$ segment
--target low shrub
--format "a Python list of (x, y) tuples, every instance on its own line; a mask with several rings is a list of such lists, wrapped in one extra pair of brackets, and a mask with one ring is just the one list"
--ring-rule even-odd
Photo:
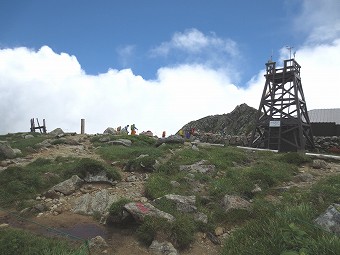
[(286, 152), (288, 153), (278, 154), (277, 157), (280, 161), (288, 163), (297, 165), (298, 166), (302, 164), (311, 162), (312, 161), (311, 158), (306, 155), (302, 153), (294, 152)]
[(151, 199), (155, 199), (165, 195), (171, 193), (173, 187), (171, 186), (170, 182), (169, 177), (164, 174), (160, 173), (156, 173), (150, 176), (145, 184), (145, 190), (146, 196), (150, 198)]

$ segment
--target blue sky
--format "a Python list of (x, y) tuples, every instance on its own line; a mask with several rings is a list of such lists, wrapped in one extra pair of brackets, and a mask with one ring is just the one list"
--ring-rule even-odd
[[(96, 1), (82, 0), (0, 0), (0, 94), (0, 112), (4, 119), (0, 127), (0, 133), (26, 130), (28, 121), (32, 117), (46, 118), (50, 129), (60, 127), (70, 131), (78, 131), (80, 117), (88, 119), (88, 132), (101, 132), (108, 126), (114, 127), (134, 122), (141, 131), (149, 129), (159, 134), (164, 130), (168, 130), (168, 134), (174, 133), (189, 121), (210, 115), (230, 112), (238, 104), (246, 102), (257, 109), (264, 83), (263, 72), (265, 62), (273, 55), (273, 60), (280, 63), (290, 55), (286, 45), (293, 46), (297, 61), (302, 65), (302, 74), (307, 100), (310, 94), (310, 109), (316, 108), (339, 107), (339, 101), (334, 97), (336, 70), (340, 70), (339, 58), (340, 18), (340, 0), (262, 0), (258, 1), (246, 0), (231, 1), (227, 0), (186, 0), (178, 1), (144, 0), (136, 1), (100, 0)], [(321, 82), (329, 94), (322, 97), (317, 89)], [(34, 101), (39, 101), (46, 107), (34, 107)], [(328, 78), (324, 79), (323, 74), (327, 74)]]
[(278, 57), (278, 50), (287, 45), (296, 45), (301, 43), (304, 38), (294, 30), (286, 28), (293, 26), (292, 21), (295, 14), (301, 11), (301, 2), (293, 0), (287, 1), (264, 0), (260, 1), (242, 0), (235, 1), (217, 0), (192, 0), (170, 1), (144, 0), (140, 1), (130, 0), (101, 0), (97, 1), (81, 0), (57, 0), (53, 1), (35, 0), (26, 1), (18, 0), (1, 0), (0, 14), (1, 47), (13, 47), (22, 46), (37, 49), (44, 45), (49, 45), (56, 53), (65, 52), (76, 56), (82, 67), (87, 74), (105, 73), (109, 68), (131, 68), (135, 74), (139, 74), (147, 79), (155, 78), (157, 69), (163, 66), (174, 65), (188, 61), (206, 62), (213, 52), (189, 52), (179, 49), (172, 49), (168, 55), (164, 56), (152, 54), (154, 49), (160, 46), (163, 42), (170, 41), (174, 34), (183, 33), (195, 29), (206, 35), (233, 41), (238, 52), (234, 55), (221, 51), (217, 53), (223, 55), (221, 60), (211, 64), (215, 67), (224, 67), (231, 60), (237, 71), (242, 72), (242, 76), (239, 81), (241, 86), (262, 67), (273, 51), (274, 57)]

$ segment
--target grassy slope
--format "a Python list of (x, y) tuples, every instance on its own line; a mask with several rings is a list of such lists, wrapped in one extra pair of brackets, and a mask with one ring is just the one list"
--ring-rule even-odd
[[(111, 136), (110, 139), (125, 138), (131, 139), (133, 143), (131, 147), (109, 146), (99, 142), (101, 135), (91, 139), (98, 152), (107, 162), (118, 161), (120, 166), (135, 166), (136, 171), (152, 171), (146, 185), (146, 194), (151, 200), (170, 193), (197, 196), (197, 208), (208, 215), (209, 223), (205, 225), (194, 222), (192, 215), (179, 214), (171, 204), (163, 202), (158, 205), (159, 208), (175, 215), (179, 219), (172, 225), (165, 222), (156, 222), (151, 219), (142, 224), (137, 232), (141, 240), (148, 242), (160, 231), (179, 247), (186, 247), (192, 242), (194, 231), (211, 231), (218, 226), (223, 226), (229, 229), (237, 226), (238, 228), (224, 244), (221, 254), (289, 254), (334, 254), (338, 254), (340, 241), (338, 237), (329, 234), (314, 227), (313, 219), (324, 210), (333, 202), (340, 202), (339, 176), (330, 177), (316, 184), (309, 190), (293, 189), (283, 194), (282, 199), (275, 204), (269, 202), (265, 199), (266, 195), (277, 195), (272, 188), (292, 179), (297, 172), (299, 164), (308, 163), (309, 159), (296, 153), (276, 154), (265, 152), (255, 152), (243, 151), (233, 147), (220, 148), (222, 147), (205, 148), (195, 151), (182, 145), (161, 146), (157, 148), (153, 146), (154, 141), (150, 138), (141, 136), (130, 137), (119, 137)], [(23, 168), (10, 168), (0, 173), (0, 206), (17, 204), (21, 208), (27, 205), (26, 201), (35, 197), (39, 193), (73, 174), (81, 174), (81, 170), (89, 164), (100, 170), (104, 169), (115, 176), (116, 171), (96, 162), (86, 162), (70, 158), (59, 158), (55, 160), (40, 159)], [(231, 211), (227, 213), (222, 210), (220, 204), (222, 197), (226, 194), (235, 194), (253, 200), (253, 211), (239, 210)], [(213, 172), (206, 174), (194, 173), (188, 178), (188, 174), (179, 171), (179, 166), (185, 164), (192, 164), (203, 159), (207, 160), (208, 164), (214, 164), (216, 168)], [(26, 144), (13, 134), (10, 138), (11, 144), (20, 144), (22, 150), (26, 153), (30, 153), (26, 146), (30, 147), (42, 139)], [(163, 158), (170, 154), (171, 158), (154, 172), (151, 165), (156, 159)], [(58, 173), (55, 177), (48, 180), (42, 179), (45, 172)], [(262, 192), (256, 195), (251, 192), (255, 185), (262, 187)], [(171, 186), (171, 180), (180, 183), (179, 187)], [(202, 189), (194, 192), (195, 185), (202, 185)], [(135, 159), (142, 154), (149, 155), (143, 159)], [(136, 168), (142, 164), (150, 167), (142, 168)], [(204, 201), (206, 196), (210, 196), (209, 202)]]

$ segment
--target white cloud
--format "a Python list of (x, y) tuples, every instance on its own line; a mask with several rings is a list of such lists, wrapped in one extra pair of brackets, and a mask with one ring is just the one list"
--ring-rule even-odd
[(86, 75), (82, 70), (76, 58), (65, 53), (57, 54), (45, 45), (40, 51), (34, 51), (23, 48), (0, 50), (0, 58), (6, 60), (1, 62), (0, 69), (0, 91), (0, 114), (2, 118), (0, 133), (24, 131), (29, 131), (29, 118), (45, 118), (48, 130), (60, 127), (66, 131), (79, 132), (81, 118), (86, 118), (86, 132), (91, 133), (103, 132), (107, 126), (116, 127), (134, 123), (141, 131), (150, 129), (159, 135), (164, 129), (169, 134), (173, 134), (189, 121), (214, 114), (229, 112), (237, 105), (244, 102), (246, 92), (237, 88), (223, 72), (210, 69), (202, 65), (183, 65), (172, 68), (159, 68), (157, 80), (146, 80), (139, 76), (134, 75), (130, 69), (118, 70), (110, 70), (106, 73), (94, 76)]
[(335, 39), (340, 37), (340, 0), (304, 0), (302, 6), (302, 12), (295, 20), (295, 30), (306, 33), (308, 38), (307, 37), (306, 43), (310, 44), (314, 44), (330, 42)]
[(231, 56), (235, 56), (239, 54), (239, 51), (236, 42), (230, 39), (224, 39), (218, 38), (213, 32), (209, 35), (205, 35), (200, 30), (194, 29), (187, 29), (184, 33), (178, 32), (175, 33), (172, 38), (169, 42), (165, 42), (160, 45), (152, 50), (152, 54), (156, 56), (166, 56), (173, 50), (180, 50), (185, 52), (189, 54), (198, 54), (208, 50), (212, 50), (222, 52)]

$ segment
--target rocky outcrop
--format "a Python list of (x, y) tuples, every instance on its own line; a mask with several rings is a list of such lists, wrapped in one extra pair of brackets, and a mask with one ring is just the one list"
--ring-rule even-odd
[(333, 153), (340, 154), (340, 136), (325, 137), (321, 137), (317, 136), (319, 137), (314, 137), (315, 148), (321, 152), (329, 152)]
[[(182, 130), (190, 130), (193, 128), (197, 131), (198, 137), (202, 132), (202, 134), (206, 133), (221, 134), (223, 137), (228, 135), (232, 136), (247, 135), (253, 130), (255, 123), (255, 118), (257, 110), (251, 107), (246, 104), (241, 104), (234, 109), (231, 113), (219, 115), (208, 116), (198, 120), (189, 122), (189, 123), (182, 127)], [(200, 138), (201, 142), (205, 140)]]

